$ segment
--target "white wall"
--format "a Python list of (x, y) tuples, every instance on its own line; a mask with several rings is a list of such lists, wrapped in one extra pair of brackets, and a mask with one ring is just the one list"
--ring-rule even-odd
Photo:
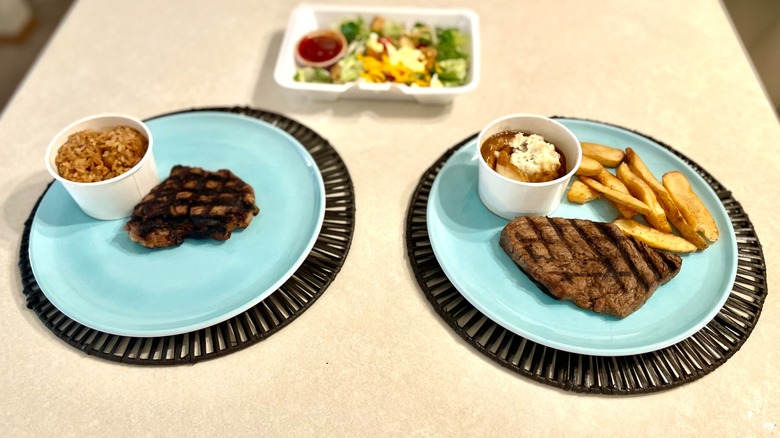
[(770, 98), (773, 102), (776, 109), (780, 114), (780, 0), (723, 0), (725, 7), (729, 12), (746, 48), (752, 59), (757, 72), (760, 76)]

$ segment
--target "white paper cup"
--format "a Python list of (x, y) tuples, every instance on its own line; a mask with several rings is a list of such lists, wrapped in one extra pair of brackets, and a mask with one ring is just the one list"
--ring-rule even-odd
[[(486, 207), (495, 214), (509, 220), (518, 216), (541, 215), (550, 215), (559, 205), (570, 180), (580, 165), (582, 157), (582, 151), (580, 143), (574, 134), (567, 128), (555, 120), (542, 116), (527, 114), (512, 114), (492, 121), (481, 131), (477, 138), (477, 157), (479, 162), (478, 181), (478, 192), (481, 200)], [(504, 131), (520, 131), (527, 135), (534, 134), (540, 135), (548, 142), (554, 145), (566, 158), (567, 173), (562, 177), (549, 182), (534, 183), (517, 181), (499, 174), (489, 166), (481, 156), (480, 150), (484, 140), (492, 135)]]
[[(107, 220), (120, 219), (131, 215), (133, 209), (150, 190), (159, 183), (159, 179), (153, 154), (153, 138), (147, 126), (137, 118), (122, 114), (98, 114), (81, 119), (71, 124), (58, 133), (49, 144), (45, 157), (45, 165), (50, 174), (63, 185), (84, 213), (96, 219)], [(87, 183), (70, 181), (59, 175), (55, 161), (58, 150), (66, 142), (69, 135), (87, 129), (100, 130), (118, 126), (127, 126), (135, 129), (148, 139), (148, 149), (138, 164), (125, 173), (104, 181)]]

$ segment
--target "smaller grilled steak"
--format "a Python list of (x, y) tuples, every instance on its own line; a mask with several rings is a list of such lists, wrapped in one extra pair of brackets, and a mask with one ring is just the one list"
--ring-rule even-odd
[(219, 240), (227, 240), (234, 229), (247, 227), (259, 210), (255, 203), (254, 189), (228, 170), (207, 171), (197, 167), (189, 167), (177, 165), (173, 167), (169, 177), (151, 190), (134, 209), (131, 218), (123, 228), (128, 231), (130, 239), (148, 248), (158, 248), (180, 245), (185, 237), (208, 238)]
[(627, 236), (616, 225), (577, 219), (535, 217), (517, 217), (503, 229), (500, 238), (500, 245), (513, 261), (547, 293), (560, 300), (568, 300), (582, 308), (623, 318), (640, 308), (659, 286), (674, 277), (680, 270), (682, 262), (680, 256), (659, 251)]

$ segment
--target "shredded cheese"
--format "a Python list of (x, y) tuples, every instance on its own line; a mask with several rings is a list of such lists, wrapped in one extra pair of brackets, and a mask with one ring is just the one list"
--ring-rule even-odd
[(362, 62), (364, 71), (361, 73), (361, 77), (368, 82), (375, 83), (392, 82), (410, 85), (426, 86), (430, 86), (431, 77), (427, 72), (415, 72), (401, 62), (392, 63), (387, 55), (382, 55), (381, 60), (370, 56), (361, 55), (357, 55), (358, 60)]

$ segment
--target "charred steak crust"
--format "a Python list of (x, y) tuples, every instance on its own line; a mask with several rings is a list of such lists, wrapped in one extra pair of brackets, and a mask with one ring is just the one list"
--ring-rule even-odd
[(680, 270), (682, 261), (679, 256), (656, 250), (627, 236), (616, 225), (578, 219), (550, 218), (543, 216), (517, 217), (503, 229), (500, 236), (500, 245), (513, 261), (547, 293), (560, 300), (568, 300), (582, 308), (623, 318), (640, 308), (659, 286), (674, 277)]
[(254, 189), (228, 170), (208, 171), (201, 168), (176, 165), (172, 168), (170, 176), (150, 191), (134, 209), (131, 218), (124, 227), (132, 240), (150, 248), (176, 246), (182, 243), (185, 237), (208, 238), (219, 240), (227, 240), (235, 228), (246, 228), (259, 210), (255, 202)]

